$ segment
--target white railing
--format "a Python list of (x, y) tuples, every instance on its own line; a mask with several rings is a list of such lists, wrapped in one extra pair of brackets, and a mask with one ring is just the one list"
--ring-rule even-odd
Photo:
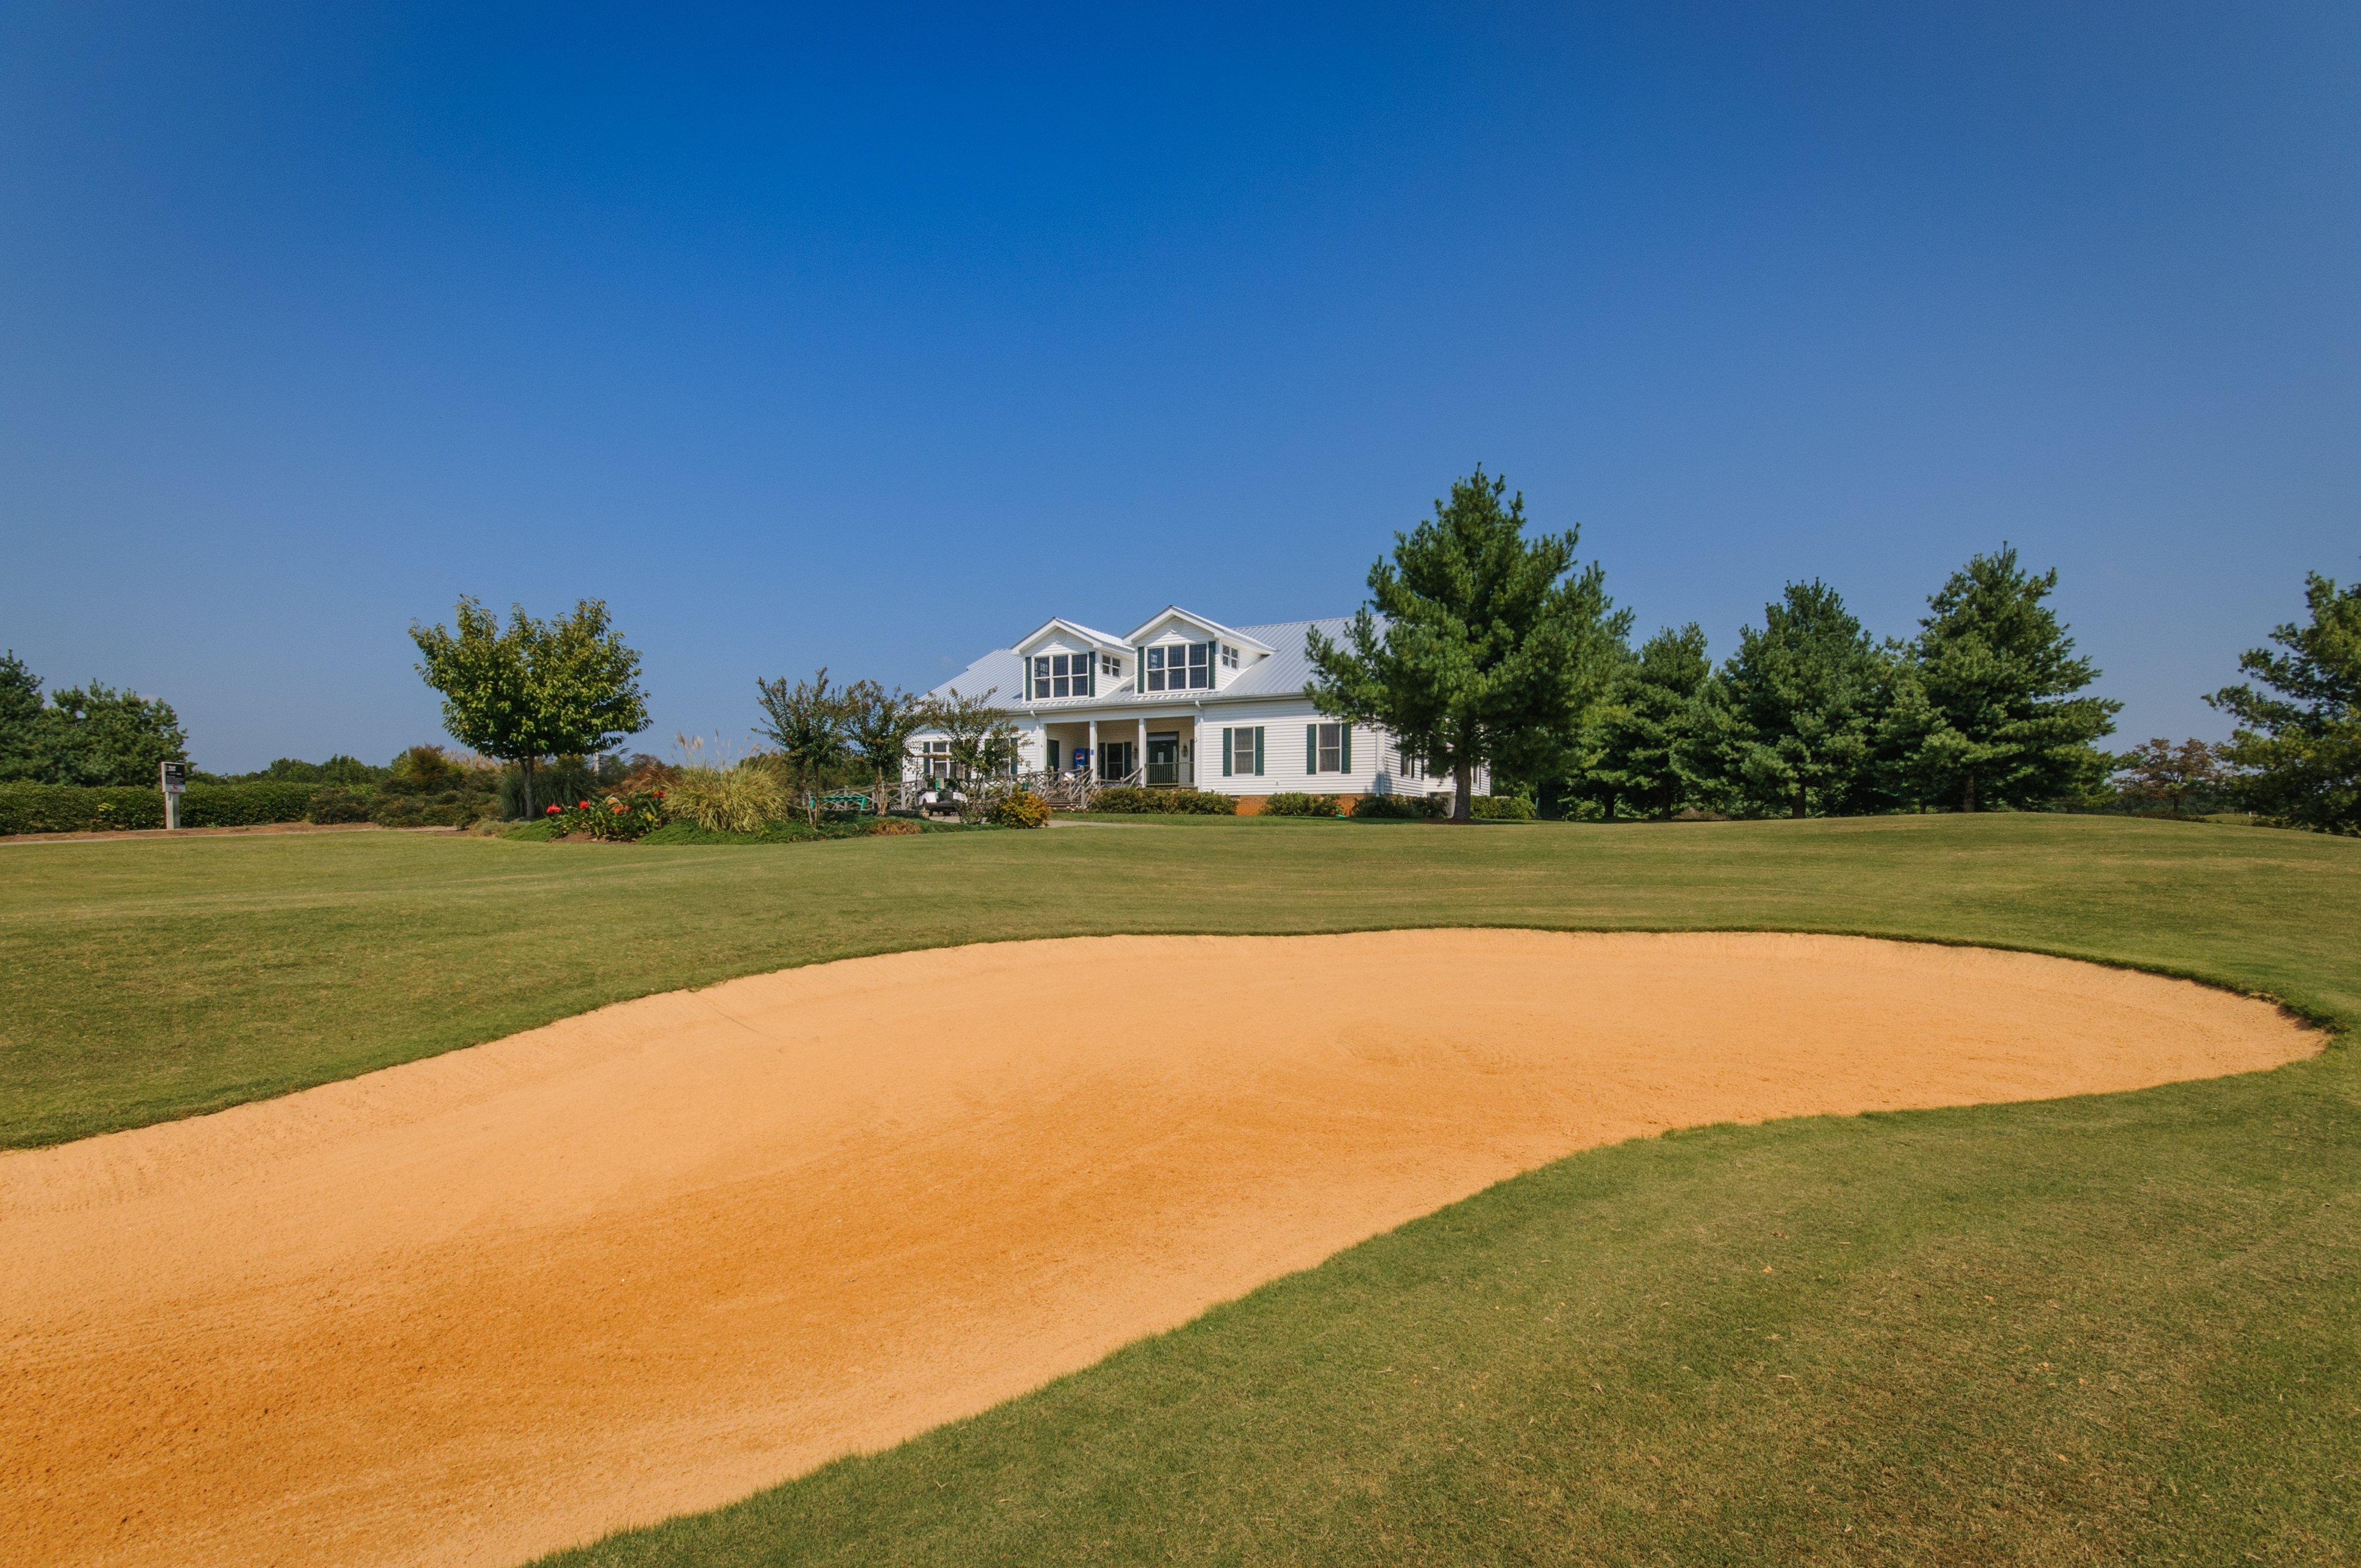
[(1144, 769), (1136, 768), (1119, 779), (1102, 780), (1086, 772), (1031, 770), (982, 779), (906, 777), (888, 788), (885, 800), (889, 810), (914, 811), (921, 809), (921, 796), (930, 790), (956, 790), (966, 798), (971, 813), (984, 807), (1000, 795), (1022, 788), (1040, 795), (1054, 810), (1085, 811), (1102, 790), (1118, 785), (1137, 786), (1144, 783)]

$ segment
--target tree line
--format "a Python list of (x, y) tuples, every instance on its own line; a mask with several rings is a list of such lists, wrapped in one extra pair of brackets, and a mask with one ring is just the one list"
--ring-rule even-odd
[(43, 682), (12, 650), (0, 656), (0, 782), (91, 786), (157, 784), (161, 762), (186, 760), (187, 736), (170, 703), (93, 682), (42, 694)]
[[(1578, 530), (1528, 534), (1522, 498), (1478, 467), (1369, 571), (1369, 598), (1340, 640), (1312, 633), (1312, 697), (1324, 713), (1388, 729), (1431, 772), (1454, 778), (1455, 818), (1467, 819), (1474, 769), (1488, 764), (1496, 784), (1530, 792), (1543, 816), (1669, 817), (1685, 814), (1808, 817), (1928, 810), (2041, 809), (2097, 803), (2116, 773), (2138, 781), (2186, 756), (2161, 740), (2122, 757), (2101, 750), (2121, 705), (2087, 691), (2099, 675), (2049, 602), (2058, 573), (2028, 571), (2010, 546), (1972, 557), (1936, 591), (1913, 637), (1876, 639), (1824, 581), (1791, 583), (1718, 666), (1697, 624), (1665, 629), (1633, 648), (1631, 613), (1612, 604), (1598, 565), (1577, 566)], [(2206, 750), (2222, 795), (2279, 822), (2361, 832), (2361, 593), (2314, 576), (2308, 595), (2313, 620), (2272, 632), (2282, 652), (2250, 651), (2240, 664), (2267, 692), (2242, 684), (2207, 699), (2241, 721), (2226, 746)]]

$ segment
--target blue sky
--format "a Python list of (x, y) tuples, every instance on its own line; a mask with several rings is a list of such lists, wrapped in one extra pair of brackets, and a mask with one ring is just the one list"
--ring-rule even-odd
[(598, 595), (645, 657), (658, 751), (678, 731), (744, 733), (758, 676), (831, 669), (923, 685), (1055, 612), (1120, 629), (1173, 600), (1238, 624), (1349, 611), (1371, 560), (1473, 464), (1507, 474), (1542, 524), (1575, 524), (1643, 629), (1697, 620), (1721, 654), (1787, 579), (1827, 577), (1876, 630), (1905, 633), (1949, 568), (2004, 539), (2063, 575), (2059, 599), (2134, 737), (2224, 732), (2199, 697), (2300, 601), (2303, 571), (2361, 571), (2361, 11), (2348, 5), (1541, 7), (713, 11), (643, 7), (18, 5), (0, 26), (0, 638), (57, 685), (94, 676), (174, 701), (209, 768), (347, 751), (376, 760), (439, 730), (405, 633), (465, 594), (546, 614)]

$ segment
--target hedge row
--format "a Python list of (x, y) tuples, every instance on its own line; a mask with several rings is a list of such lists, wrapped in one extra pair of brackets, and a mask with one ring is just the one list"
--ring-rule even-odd
[[(0, 835), (164, 828), (164, 798), (158, 789), (134, 786), (99, 787), (16, 784), (0, 785)], [(302, 820), (320, 785), (277, 783), (212, 784), (192, 783), (182, 797), (181, 818), (183, 827), (247, 826)]]

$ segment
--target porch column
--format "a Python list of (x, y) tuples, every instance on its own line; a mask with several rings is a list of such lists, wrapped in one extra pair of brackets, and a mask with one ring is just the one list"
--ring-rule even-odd
[(1146, 720), (1143, 717), (1137, 719), (1137, 738), (1135, 754), (1135, 768), (1141, 773), (1141, 784), (1145, 784), (1145, 763), (1147, 752), (1147, 734)]
[(1097, 720), (1093, 717), (1088, 720), (1088, 747), (1090, 758), (1088, 779), (1104, 778), (1104, 769), (1100, 754)]

